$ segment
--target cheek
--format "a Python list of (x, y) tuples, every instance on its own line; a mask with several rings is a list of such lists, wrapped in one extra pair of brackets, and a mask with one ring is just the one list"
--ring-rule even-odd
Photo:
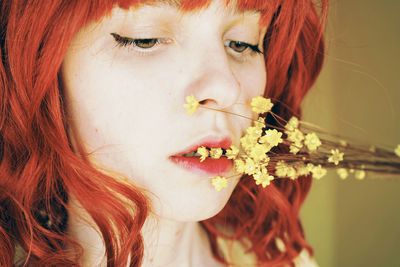
[(262, 58), (259, 63), (258, 66), (254, 72), (254, 84), (256, 96), (261, 95), (263, 95), (266, 87), (267, 80), (267, 76), (264, 59)]
[[(63, 76), (65, 84), (68, 101), (79, 116), (82, 116), (86, 109), (88, 115), (92, 113), (93, 119), (99, 118), (103, 122), (108, 121), (114, 124), (123, 121), (128, 125), (134, 121), (136, 125), (144, 123), (146, 117), (156, 118), (155, 114), (161, 110), (165, 110), (165, 105), (169, 102), (167, 98), (169, 94), (166, 88), (163, 76), (168, 75), (163, 72), (151, 68), (147, 68), (143, 63), (141, 68), (136, 68), (126, 62), (122, 62), (99, 55), (95, 57), (88, 53), (76, 54), (69, 58), (67, 57), (63, 65)], [(135, 114), (141, 114), (136, 117)], [(146, 116), (142, 116), (145, 112)]]
[(264, 61), (261, 59), (255, 63), (240, 69), (237, 73), (238, 82), (240, 83), (244, 96), (248, 102), (254, 97), (264, 94), (265, 89), (267, 80), (267, 76), (265, 68)]
[(104, 57), (99, 53), (95, 58), (87, 51), (67, 54), (62, 67), (62, 74), (68, 106), (68, 111), (74, 122), (74, 127), (87, 152), (95, 151), (101, 165), (112, 166), (117, 171), (130, 176), (134, 167), (139, 164), (132, 164), (132, 162), (139, 162), (143, 165), (154, 163), (154, 158), (158, 160), (162, 155), (157, 154), (150, 157), (148, 151), (158, 151), (163, 144), (164, 135), (160, 137), (160, 129), (164, 130), (169, 128), (168, 118), (173, 119), (174, 109), (179, 109), (179, 114), (185, 115), (183, 108), (175, 102), (177, 98), (173, 92), (174, 84), (174, 79), (171, 79), (171, 70), (159, 64), (156, 68), (146, 67), (143, 61), (140, 69), (131, 63), (126, 63)]

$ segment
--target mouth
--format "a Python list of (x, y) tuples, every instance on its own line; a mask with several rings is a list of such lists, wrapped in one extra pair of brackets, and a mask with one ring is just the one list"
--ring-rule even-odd
[[(177, 165), (182, 168), (192, 172), (200, 174), (213, 175), (221, 175), (227, 172), (231, 169), (233, 164), (232, 161), (224, 156), (226, 150), (230, 147), (232, 143), (232, 139), (228, 137), (222, 139), (212, 138), (207, 138), (202, 140), (198, 143), (191, 146), (183, 151), (176, 154), (177, 155), (170, 156), (170, 160)], [(212, 148), (222, 148), (222, 155), (219, 159), (208, 157), (201, 161), (201, 155), (196, 150), (201, 147), (206, 147), (209, 151)]]

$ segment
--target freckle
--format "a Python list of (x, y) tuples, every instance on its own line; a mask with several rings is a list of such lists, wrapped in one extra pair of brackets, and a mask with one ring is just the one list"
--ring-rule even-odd
[(98, 132), (98, 129), (96, 127), (95, 131)]
[(177, 231), (176, 231), (175, 235), (179, 235), (181, 231), (179, 230)]

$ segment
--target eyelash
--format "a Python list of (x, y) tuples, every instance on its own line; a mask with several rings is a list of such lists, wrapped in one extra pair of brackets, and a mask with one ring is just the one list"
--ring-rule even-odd
[[(126, 37), (123, 37), (115, 33), (111, 33), (118, 45), (123, 47), (132, 46), (141, 50), (137, 52), (144, 54), (149, 53), (153, 50), (152, 48), (160, 44), (167, 44), (172, 41), (168, 39), (158, 38), (150, 38), (134, 39)], [(250, 49), (252, 54), (263, 54), (263, 52), (259, 49), (258, 45), (254, 45), (247, 43), (239, 41), (228, 40), (224, 42), (224, 46), (232, 49), (235, 56), (240, 55), (246, 56), (248, 49)], [(143, 41), (145, 42), (150, 41), (154, 41), (155, 39), (155, 43), (151, 47), (145, 48), (138, 46), (138, 42)], [(241, 51), (236, 51), (233, 47), (233, 45), (239, 46), (243, 46), (245, 48)]]
[[(126, 37), (121, 36), (115, 33), (111, 33), (111, 34), (117, 43), (117, 45), (123, 47), (132, 46), (140, 51), (136, 51), (142, 54), (146, 54), (152, 52), (153, 48), (154, 47), (160, 44), (167, 44), (171, 42), (171, 40), (163, 38), (144, 38), (134, 39)], [(151, 41), (155, 40), (155, 44), (148, 48), (143, 48), (138, 45), (138, 42), (142, 41), (143, 42)]]
[[(235, 53), (237, 53), (241, 54), (247, 51), (248, 48), (249, 50), (250, 48), (251, 52), (255, 52), (257, 54), (263, 54), (263, 52), (259, 49), (258, 45), (254, 45), (244, 42), (238, 41), (228, 40), (224, 42), (225, 47), (228, 47), (235, 51)], [(239, 46), (243, 46), (246, 48), (240, 52), (236, 51), (232, 46), (234, 44)]]

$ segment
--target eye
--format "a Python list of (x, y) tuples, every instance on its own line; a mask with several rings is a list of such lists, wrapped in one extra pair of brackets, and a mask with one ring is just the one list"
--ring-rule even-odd
[(155, 46), (159, 41), (158, 39), (154, 38), (152, 39), (134, 39), (133, 42), (135, 46), (145, 49), (151, 48)]
[(248, 48), (248, 45), (244, 44), (246, 43), (238, 42), (230, 42), (229, 45), (229, 47), (233, 49), (235, 51), (240, 53), (244, 51)]
[(230, 48), (236, 52), (237, 53), (244, 53), (246, 50), (250, 49), (254, 52), (263, 54), (262, 53), (262, 52), (258, 47), (257, 45), (252, 45), (244, 42), (227, 40), (226, 42), (225, 40), (225, 46)]
[(169, 40), (161, 38), (147, 38), (139, 39), (141, 38), (135, 39), (121, 36), (115, 33), (111, 33), (118, 45), (123, 46), (132, 46), (139, 49), (146, 50), (150, 50), (156, 46), (160, 44), (167, 43), (169, 43)]

